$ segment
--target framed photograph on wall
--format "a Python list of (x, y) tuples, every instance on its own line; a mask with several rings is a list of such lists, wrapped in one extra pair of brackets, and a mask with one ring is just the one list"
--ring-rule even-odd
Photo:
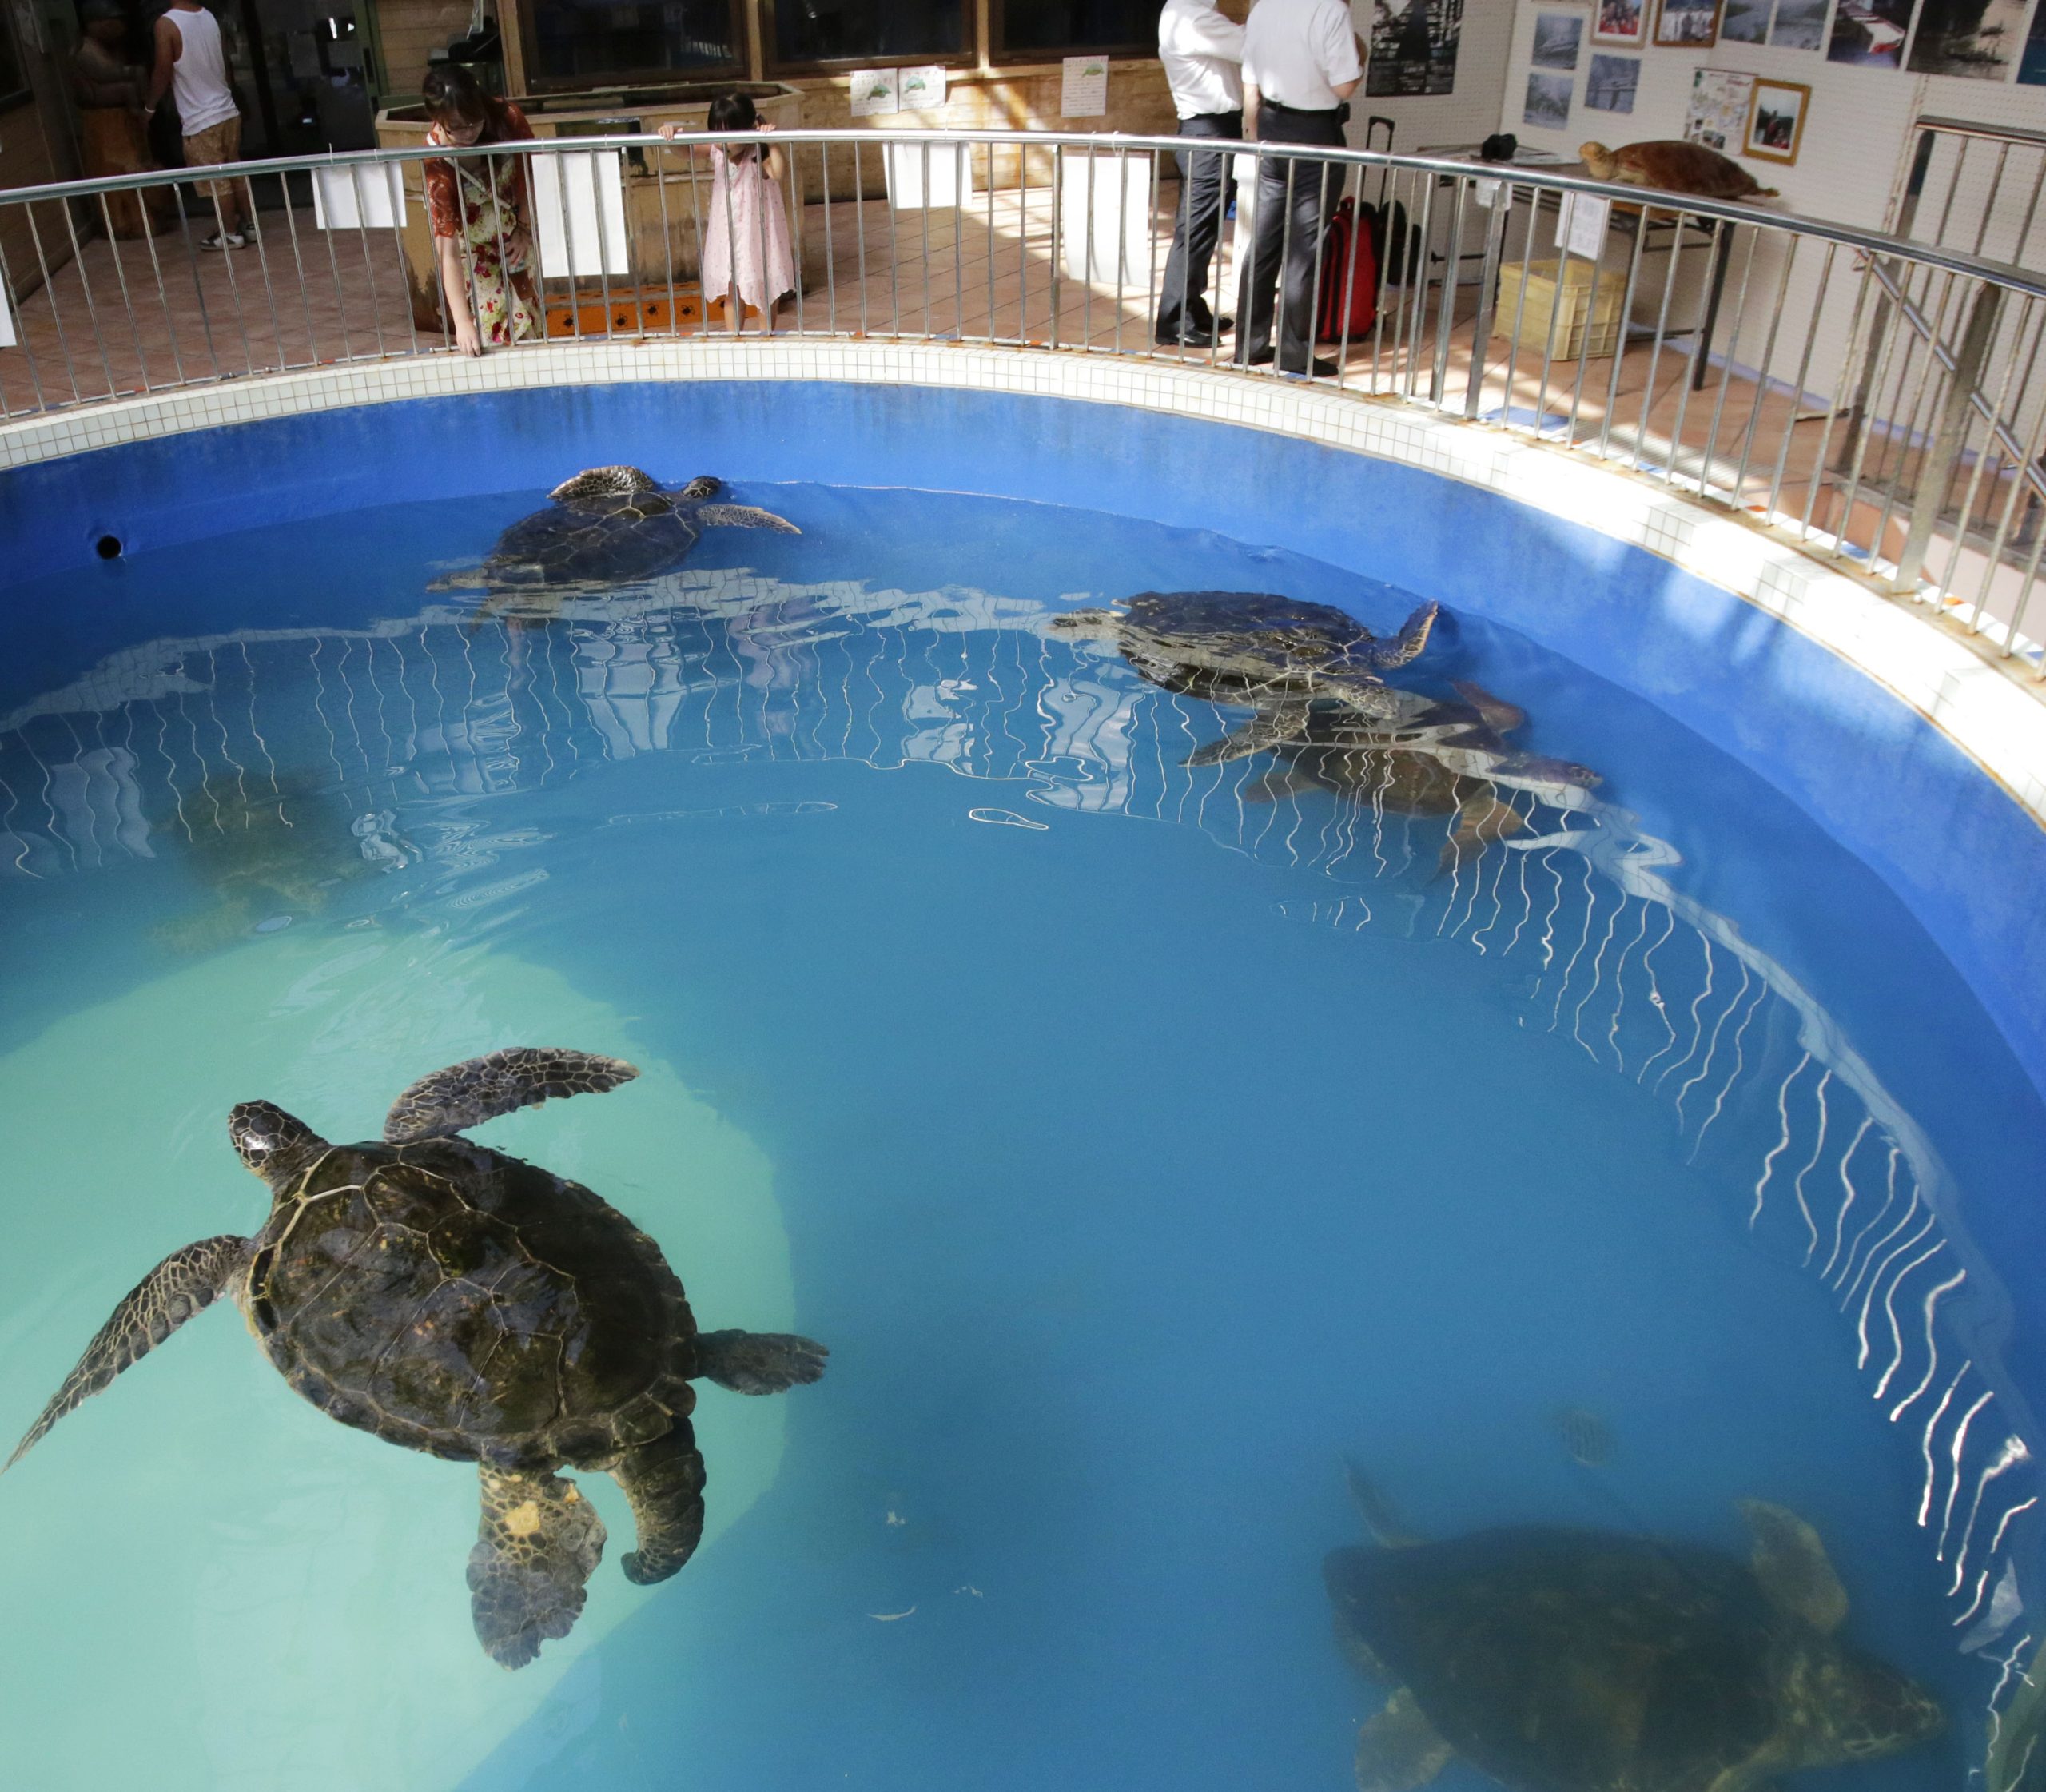
[(1722, 0), (1658, 0), (1653, 42), (1658, 46), (1710, 50), (1717, 44)]
[(1797, 161), (1812, 92), (1809, 85), (1757, 78), (1741, 154), (1790, 165)]
[(1595, 46), (1634, 50), (1642, 47), (1646, 40), (1644, 8), (1648, 0), (1595, 0), (1591, 42)]

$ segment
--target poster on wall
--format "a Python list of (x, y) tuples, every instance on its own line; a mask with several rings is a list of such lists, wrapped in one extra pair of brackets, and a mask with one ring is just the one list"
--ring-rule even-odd
[(2034, 17), (2020, 61), (2016, 78), (2021, 84), (2046, 85), (2046, 6), (2042, 6)]
[(896, 72), (895, 69), (854, 70), (849, 78), (851, 117), (857, 117), (894, 114), (898, 110)]
[(1810, 51), (1820, 51), (1826, 46), (1825, 25), (1832, 0), (1777, 0), (1767, 42), (1771, 48)]
[(1831, 62), (1894, 70), (1900, 68), (1917, 0), (1840, 0), (1826, 53)]
[(2008, 80), (2019, 54), (2027, 0), (1921, 0), (1917, 28), (1911, 41), (1908, 66), (1912, 72), (2000, 81)]
[(947, 72), (943, 64), (903, 68), (898, 70), (897, 104), (903, 113), (942, 110), (946, 102)]
[(1583, 15), (1575, 13), (1543, 12), (1536, 14), (1531, 60), (1535, 67), (1574, 70), (1578, 65), (1584, 21)]
[(1772, 0), (1726, 0), (1718, 34), (1722, 42), (1763, 43), (1767, 41), (1773, 7)]
[(1596, 0), (1591, 41), (1594, 45), (1630, 49), (1640, 49), (1646, 41), (1644, 12), (1646, 0)]
[(1085, 55), (1063, 58), (1060, 115), (1067, 117), (1096, 117), (1106, 115), (1109, 66), (1107, 58), (1098, 55)]
[(1395, 0), (1377, 0), (1366, 81), (1367, 95), (1388, 97), (1447, 94), (1453, 92), (1465, 0), (1407, 0), (1403, 7)]
[(1546, 129), (1562, 129), (1569, 121), (1573, 82), (1571, 75), (1532, 70), (1528, 75), (1523, 112), (1523, 123), (1531, 127)]
[(1702, 68), (1694, 71), (1683, 133), (1684, 138), (1730, 155), (1739, 153), (1745, 137), (1756, 81), (1754, 75), (1735, 71)]
[(1717, 42), (1722, 0), (1658, 0), (1653, 41), (1657, 46), (1686, 48), (1712, 48)]
[(1596, 53), (1591, 55), (1584, 100), (1586, 109), (1622, 114), (1633, 113), (1638, 81), (1639, 58)]

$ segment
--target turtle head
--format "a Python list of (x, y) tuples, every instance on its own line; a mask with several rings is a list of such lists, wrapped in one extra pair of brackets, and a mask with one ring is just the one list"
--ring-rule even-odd
[(1114, 640), (1120, 638), (1123, 617), (1115, 611), (1100, 608), (1083, 608), (1054, 615), (1047, 626), (1052, 634), (1075, 639)]
[(1945, 1714), (1933, 1696), (1905, 1674), (1876, 1657), (1843, 1644), (1830, 1642), (1805, 1652), (1793, 1667), (1784, 1708), (1797, 1718), (1804, 1736), (1798, 1765), (1815, 1766), (1870, 1760), (1903, 1751), (1935, 1738), (1945, 1728)]
[(256, 1101), (238, 1104), (229, 1113), (229, 1139), (246, 1168), (266, 1182), (274, 1193), (288, 1185), (326, 1147), (326, 1142), (303, 1122), (269, 1102)]
[(677, 495), (681, 500), (697, 501), (707, 500), (717, 497), (723, 489), (723, 481), (713, 476), (699, 476), (687, 482)]
[(1590, 176), (1595, 180), (1609, 181), (1612, 179), (1617, 166), (1617, 157), (1614, 151), (1603, 143), (1594, 141), (1580, 144), (1578, 153)]

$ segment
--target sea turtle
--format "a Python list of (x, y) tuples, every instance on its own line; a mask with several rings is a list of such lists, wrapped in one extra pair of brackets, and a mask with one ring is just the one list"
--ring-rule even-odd
[(1294, 738), (1304, 731), (1312, 700), (1328, 699), (1359, 715), (1388, 719), (1401, 711), (1403, 695), (1386, 687), (1381, 675), (1408, 664), (1423, 651), (1439, 611), (1437, 604), (1425, 602), (1413, 611), (1395, 638), (1383, 640), (1340, 609), (1270, 594), (1221, 591), (1139, 593), (1122, 610), (1082, 609), (1054, 617), (1049, 627), (1056, 635), (1110, 641), (1141, 675), (1169, 691), (1223, 704), (1252, 706), (1260, 712), (1248, 745), (1236, 735), (1226, 738), (1232, 750), (1220, 751), (1220, 743), (1197, 749), (1186, 763), (1212, 764)]
[(1324, 1562), (1339, 1639), (1370, 1678), (1398, 1689), (1359, 1735), (1355, 1772), (1362, 1792), (1405, 1792), (1431, 1779), (1457, 1754), (1515, 1792), (1748, 1792), (1777, 1774), (1892, 1754), (1931, 1738), (1944, 1722), (1935, 1700), (1898, 1671), (1839, 1639), (1848, 1599), (1813, 1530), (1792, 1512), (1757, 1500), (1741, 1503), (1754, 1542), (1748, 1563), (1704, 1547), (1607, 1531), (1531, 1526), (1487, 1530), (1431, 1543), (1411, 1535), (1353, 1469), (1351, 1487), (1380, 1547), (1339, 1548)]
[(1703, 143), (1681, 140), (1658, 140), (1626, 145), (1615, 150), (1598, 141), (1582, 143), (1578, 153), (1593, 179), (1726, 201), (1778, 197), (1778, 189), (1764, 188), (1738, 163)]
[(638, 1074), (630, 1064), (578, 1051), (515, 1047), (452, 1066), (414, 1082), (393, 1103), (378, 1142), (334, 1146), (269, 1102), (243, 1102), (230, 1112), (228, 1134), (242, 1162), (271, 1189), (270, 1215), (254, 1236), (216, 1236), (173, 1252), (121, 1301), (9, 1459), (10, 1468), (62, 1418), (220, 1296), (232, 1296), (272, 1362), (296, 1391), (336, 1420), (409, 1448), (479, 1464), (483, 1517), (467, 1571), (476, 1631), (486, 1651), (508, 1668), (521, 1667), (574, 1624), (606, 1540), (604, 1525), (561, 1467), (611, 1472), (631, 1501), (639, 1546), (622, 1562), (627, 1577), (642, 1584), (664, 1580), (687, 1563), (703, 1529), (704, 1471), (690, 1420), (699, 1377), (748, 1395), (778, 1392), (822, 1375), (826, 1347), (791, 1335), (698, 1331), (683, 1288), (653, 1240), (589, 1189), (462, 1137), (461, 1129), (555, 1097), (610, 1090)]
[[(1236, 732), (1249, 739), (1247, 751), (1270, 745), (1288, 763), (1245, 790), (1248, 801), (1268, 801), (1317, 788), (1379, 811), (1414, 816), (1452, 815), (1455, 822), (1443, 854), (1443, 866), (1523, 830), (1527, 817), (1505, 792), (1527, 791), (1555, 807), (1577, 808), (1601, 779), (1586, 767), (1511, 749), (1503, 735), (1525, 724), (1525, 712), (1467, 680), (1455, 684), (1459, 702), (1438, 701), (1409, 694), (1399, 715), (1382, 721), (1336, 708), (1316, 707), (1276, 739), (1263, 729), (1262, 714)], [(1216, 747), (1236, 745), (1233, 735)]]
[(723, 487), (714, 476), (699, 476), (672, 492), (637, 467), (613, 466), (585, 470), (553, 488), (548, 508), (530, 514), (507, 528), (480, 567), (447, 575), (428, 587), (434, 591), (482, 590), (500, 606), (527, 594), (546, 600), (651, 579), (679, 567), (707, 528), (753, 528), (800, 534), (797, 526), (762, 508), (715, 501)]

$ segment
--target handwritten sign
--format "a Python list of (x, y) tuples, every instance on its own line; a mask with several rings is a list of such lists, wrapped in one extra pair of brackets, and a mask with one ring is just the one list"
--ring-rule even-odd
[(1603, 251), (1610, 218), (1610, 202), (1603, 197), (1582, 193), (1564, 193), (1557, 222), (1556, 244), (1570, 253), (1595, 261)]
[(941, 110), (946, 102), (947, 70), (942, 64), (904, 68), (897, 70), (898, 110), (906, 113)]
[(1097, 55), (1065, 58), (1062, 63), (1061, 114), (1067, 117), (1096, 117), (1106, 115), (1109, 59)]
[(855, 70), (850, 78), (850, 115), (855, 117), (893, 114), (899, 110), (898, 94), (898, 71), (893, 68)]

